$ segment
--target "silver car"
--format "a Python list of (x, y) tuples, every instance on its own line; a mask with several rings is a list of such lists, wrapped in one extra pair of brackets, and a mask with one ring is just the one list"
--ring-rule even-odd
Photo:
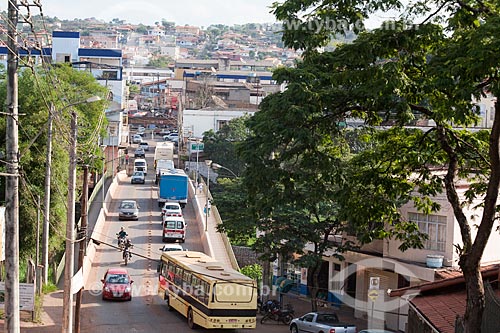
[(145, 184), (145, 177), (144, 172), (140, 171), (135, 171), (131, 177), (131, 184), (137, 184), (135, 183)]
[(119, 210), (119, 220), (138, 220), (139, 212), (139, 206), (135, 200), (124, 200), (120, 203)]

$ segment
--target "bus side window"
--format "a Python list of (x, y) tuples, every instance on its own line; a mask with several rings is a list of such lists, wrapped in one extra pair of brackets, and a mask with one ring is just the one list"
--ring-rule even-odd
[(175, 275), (174, 282), (178, 287), (182, 286), (182, 281), (183, 271), (184, 271), (182, 267), (176, 266), (175, 269)]
[(164, 265), (164, 276), (170, 281), (174, 281), (174, 276), (175, 268), (169, 261), (168, 266), (166, 265)]
[(193, 294), (193, 289), (194, 289), (191, 282), (192, 280), (192, 276), (191, 272), (185, 270), (184, 272), (183, 279), (183, 288), (187, 293), (192, 294)]

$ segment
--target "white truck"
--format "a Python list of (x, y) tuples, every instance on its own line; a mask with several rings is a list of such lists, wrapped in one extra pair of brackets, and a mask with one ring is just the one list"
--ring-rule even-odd
[(355, 325), (340, 322), (338, 317), (336, 313), (331, 313), (311, 312), (306, 314), (301, 317), (293, 319), (290, 323), (289, 329), (291, 333), (298, 333), (302, 332), (313, 333), (327, 332), (344, 333), (356, 333), (357, 329)]
[(167, 160), (161, 159), (156, 161), (156, 165), (155, 172), (156, 176), (155, 180), (155, 184), (158, 184), (158, 180), (160, 175), (162, 172), (163, 171), (167, 171), (175, 169), (174, 162), (173, 160)]
[(154, 160), (154, 166), (156, 169), (157, 161), (160, 160), (174, 160), (174, 143), (172, 142), (158, 142), (155, 149)]

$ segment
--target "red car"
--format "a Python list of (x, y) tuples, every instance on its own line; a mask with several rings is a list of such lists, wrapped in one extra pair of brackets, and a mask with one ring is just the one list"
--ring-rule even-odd
[(109, 268), (101, 281), (103, 284), (102, 300), (107, 299), (126, 300), (131, 301), (132, 297), (132, 286), (133, 281), (130, 277), (126, 269), (122, 268)]

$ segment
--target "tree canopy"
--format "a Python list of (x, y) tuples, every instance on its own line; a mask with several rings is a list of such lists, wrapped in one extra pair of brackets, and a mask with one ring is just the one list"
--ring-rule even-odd
[[(401, 250), (421, 246), (425, 237), (413, 223), (400, 216), (398, 207), (410, 201), (425, 214), (440, 209), (432, 198), (444, 190), (460, 228), (463, 246), (458, 248), (460, 259), (458, 263), (464, 274), (468, 296), (464, 322), (465, 332), (478, 331), (484, 306), (484, 293), (480, 271), (480, 260), (495, 223), (500, 179), (500, 160), (499, 151), (500, 123), (496, 116), (491, 130), (473, 132), (464, 130), (480, 121), (476, 99), (487, 96), (497, 97), (499, 92), (499, 4), (478, 2), (448, 2), (420, 1), (410, 4), (389, 0), (343, 2), (336, 0), (311, 1), (287, 0), (272, 6), (276, 18), (283, 22), (285, 46), (303, 50), (303, 60), (294, 68), (282, 68), (274, 71), (274, 80), (287, 86), (284, 92), (268, 96), (260, 106), (261, 110), (248, 122), (251, 134), (239, 151), (247, 167), (243, 178), (261, 231), (265, 232), (261, 246), (273, 252), (298, 250), (307, 242), (313, 242), (315, 250), (309, 264), (313, 268), (325, 249), (335, 246), (341, 254), (344, 245), (328, 242), (329, 234), (341, 232), (354, 233), (362, 244), (378, 238), (394, 237), (402, 241)], [(364, 30), (363, 22), (376, 11), (400, 11), (402, 16), (371, 31)], [(362, 134), (354, 147), (346, 135), (345, 122), (352, 119), (360, 119), (369, 127), (382, 126)], [(475, 200), (480, 200), (483, 212), (475, 238), (463, 208)], [(336, 34), (345, 34), (349, 30), (359, 35), (353, 43), (340, 45), (334, 51), (324, 52), (320, 49)], [(455, 187), (458, 180), (467, 180), (470, 187), (463, 198)], [(424, 130), (408, 128), (418, 122), (426, 122), (430, 125)], [(499, 115), (500, 107), (497, 101), (494, 112)], [(368, 138), (370, 145), (359, 144)]]
[[(53, 67), (48, 70), (37, 69), (21, 71), (19, 77), (19, 112), (21, 116), (19, 122), (20, 175), (20, 206), (19, 210), (20, 232), (20, 255), (24, 258), (34, 255), (36, 244), (37, 199), (38, 194), (43, 200), (46, 162), (47, 132), (47, 124), (50, 105), (54, 104), (52, 160), (50, 223), (50, 257), (55, 256), (64, 240), (64, 228), (66, 221), (67, 185), (69, 162), (68, 152), (70, 129), (70, 112), (75, 111), (79, 115), (78, 126), (78, 158), (92, 167), (96, 167), (98, 163), (102, 163), (98, 157), (102, 154), (96, 142), (98, 136), (102, 135), (106, 119), (104, 115), (106, 88), (98, 84), (90, 73), (75, 70), (67, 65)], [(0, 136), (5, 147), (5, 117), (0, 122)], [(6, 81), (1, 81), (0, 86), (0, 99), (6, 100)], [(83, 104), (84, 99), (96, 95), (102, 97), (102, 101)], [(5, 201), (5, 184), (2, 180), (0, 195), (0, 200)]]

